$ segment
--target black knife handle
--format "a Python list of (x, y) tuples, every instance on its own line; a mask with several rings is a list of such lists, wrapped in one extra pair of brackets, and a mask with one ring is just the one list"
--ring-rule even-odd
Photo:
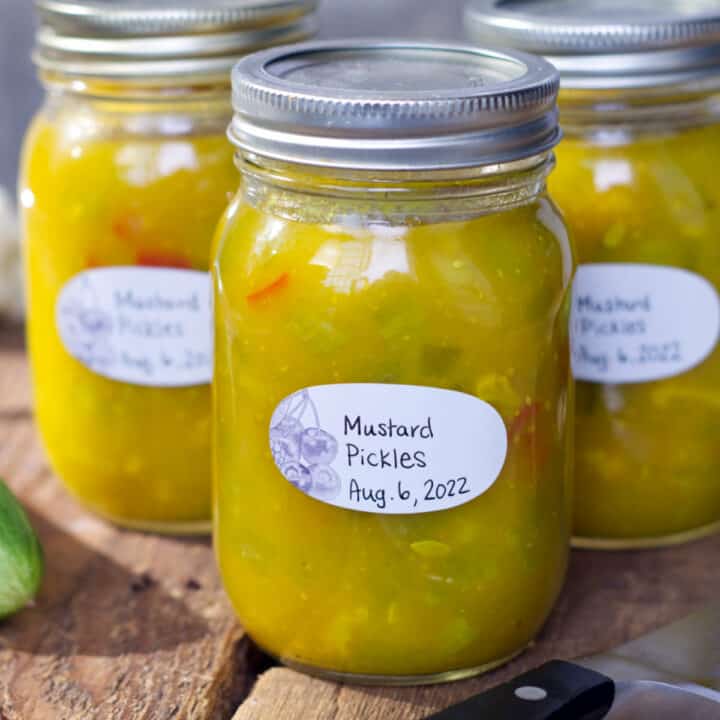
[(560, 661), (552, 661), (503, 685), (499, 686), (431, 716), (426, 720), (597, 720), (606, 716), (612, 706), (615, 695), (615, 686), (610, 678), (572, 663)]

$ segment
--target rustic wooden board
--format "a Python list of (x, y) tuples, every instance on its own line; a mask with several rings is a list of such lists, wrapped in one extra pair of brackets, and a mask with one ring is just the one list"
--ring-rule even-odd
[(116, 530), (85, 513), (60, 487), (47, 468), (32, 427), (26, 367), (20, 335), (0, 332), (0, 472), (23, 500), (39, 533), (46, 552), (47, 574), (37, 606), (0, 625), (0, 717), (4, 720), (218, 720), (230, 717), (244, 691), (244, 643), (222, 594), (209, 541), (168, 539)]
[(0, 471), (24, 501), (41, 536), (47, 553), (47, 576), (37, 606), (0, 625), (0, 720), (229, 720), (236, 708), (235, 720), (415, 720), (554, 657), (569, 658), (607, 649), (677, 618), (720, 595), (720, 536), (670, 550), (629, 553), (574, 553), (566, 591), (535, 648), (510, 665), (484, 678), (429, 688), (385, 689), (343, 686), (307, 677), (276, 666), (256, 678), (269, 664), (238, 629), (222, 593), (209, 543), (204, 540), (175, 540), (116, 530), (85, 513), (60, 487), (47, 468), (33, 430), (24, 350), (18, 333), (0, 330)]

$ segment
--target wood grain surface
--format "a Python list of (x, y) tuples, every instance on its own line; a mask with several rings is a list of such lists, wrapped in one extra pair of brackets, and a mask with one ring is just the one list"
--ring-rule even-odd
[(90, 516), (63, 491), (48, 469), (33, 429), (25, 355), (19, 333), (0, 329), (0, 470), (27, 507), (45, 547), (48, 571), (37, 605), (0, 625), (0, 720), (230, 720), (319, 720), (415, 720), (554, 657), (570, 658), (608, 649), (675, 619), (720, 596), (720, 536), (669, 550), (628, 553), (577, 552), (573, 555), (568, 583), (560, 603), (534, 648), (512, 664), (484, 678), (427, 688), (385, 689), (336, 685), (274, 666), (254, 648), (235, 623), (220, 587), (209, 541), (162, 538), (118, 530)]
[(45, 548), (47, 575), (36, 606), (0, 625), (0, 716), (5, 720), (212, 720), (230, 717), (245, 690), (243, 675), (244, 643), (220, 588), (212, 552), (207, 540), (175, 540), (117, 530), (89, 515), (64, 492), (48, 470), (32, 426), (25, 358), (18, 334), (0, 334), (0, 472), (24, 501)]

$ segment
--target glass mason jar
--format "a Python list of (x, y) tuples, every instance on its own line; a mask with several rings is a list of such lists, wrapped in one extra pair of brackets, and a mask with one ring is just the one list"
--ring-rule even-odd
[(414, 43), (319, 43), (261, 53), (241, 61), (234, 72), (235, 118), (230, 132), (244, 180), (216, 235), (213, 259), (216, 328), (214, 401), (215, 535), (222, 577), (243, 626), (266, 651), (299, 669), (343, 680), (393, 684), (443, 681), (479, 673), (510, 658), (531, 643), (552, 608), (562, 584), (568, 552), (571, 401), (568, 318), (573, 256), (564, 225), (545, 189), (557, 140), (556, 73), (545, 61), (527, 56)]
[[(720, 45), (716, 36), (720, 15), (717, 3), (673, 3), (659, 12), (657, 3), (634, 0), (613, 4), (591, 0), (570, 4), (541, 1), (532, 3), (479, 2), (468, 13), (469, 25), (480, 40), (491, 27), (506, 42), (542, 53), (561, 70), (560, 109), (565, 138), (558, 150), (558, 167), (550, 186), (572, 229), (581, 263), (575, 286), (573, 310), (573, 366), (578, 380), (575, 530), (578, 545), (605, 548), (641, 547), (676, 543), (720, 530), (720, 230), (720, 189), (715, 169), (720, 157)], [(615, 24), (605, 23), (610, 10)]]
[(209, 280), (209, 253), (213, 231), (236, 186), (236, 172), (225, 134), (231, 115), (229, 72), (238, 55), (255, 48), (307, 35), (309, 2), (278, 3), (272, 13), (267, 3), (213, 2), (199, 10), (163, 2), (61, 3), (43, 0), (36, 58), (48, 97), (29, 131), (24, 150), (20, 194), (23, 210), (29, 311), (28, 332), (37, 421), (51, 464), (71, 492), (89, 509), (122, 525), (167, 532), (206, 532), (210, 525), (210, 388), (212, 353)]

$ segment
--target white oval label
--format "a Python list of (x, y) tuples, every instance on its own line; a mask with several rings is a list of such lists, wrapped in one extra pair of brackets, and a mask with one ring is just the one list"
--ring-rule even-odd
[(60, 291), (56, 307), (56, 322), (62, 342), (70, 354), (95, 373), (113, 380), (144, 386), (176, 387), (206, 384), (212, 380), (212, 341), (211, 285), (208, 273), (189, 270), (135, 267), (108, 267), (89, 270), (74, 276)]
[(681, 374), (700, 364), (712, 353), (720, 337), (720, 297), (712, 284), (697, 274), (677, 268), (637, 264), (587, 264), (578, 268), (573, 288), (572, 329), (572, 362), (574, 375), (579, 380), (615, 384), (653, 381)]
[(379, 384), (338, 384), (311, 387), (297, 392), (283, 400), (274, 412), (270, 427), (270, 442), (273, 458), (282, 475), (298, 489), (313, 498), (338, 507), (370, 513), (411, 514), (439, 511), (461, 505), (478, 497), (492, 486), (503, 468), (507, 452), (507, 432), (501, 416), (491, 405), (465, 393), (427, 387)]

